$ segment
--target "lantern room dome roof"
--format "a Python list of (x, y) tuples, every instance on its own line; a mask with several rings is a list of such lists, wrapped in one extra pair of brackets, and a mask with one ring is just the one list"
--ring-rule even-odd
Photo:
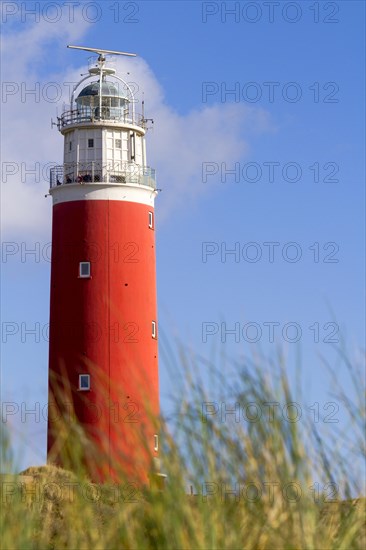
[[(123, 98), (125, 97), (125, 94), (120, 91), (116, 85), (112, 82), (103, 81), (101, 89), (102, 93), (102, 96), (118, 97)], [(88, 96), (95, 96), (99, 95), (99, 89), (100, 83), (97, 81), (90, 84), (83, 88), (79, 94), (77, 99)]]

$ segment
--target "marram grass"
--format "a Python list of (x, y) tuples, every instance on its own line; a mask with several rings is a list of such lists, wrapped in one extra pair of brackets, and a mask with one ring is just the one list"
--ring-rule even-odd
[[(264, 366), (265, 359), (235, 366), (236, 376), (232, 386), (216, 372), (213, 377), (226, 401), (215, 401), (204, 383), (194, 376), (195, 366), (183, 353), (184, 377), (178, 382), (181, 390), (169, 423), (161, 421), (161, 470), (168, 475), (164, 491), (139, 487), (121, 474), (121, 482), (99, 485), (90, 482), (83, 468), (83, 435), (80, 427), (60, 426), (60, 433), (68, 432), (66, 454), (70, 471), (52, 465), (30, 468), (18, 475), (2, 475), (1, 546), (2, 550), (57, 549), (168, 549), (280, 549), (364, 549), (366, 545), (364, 483), (363, 475), (365, 414), (362, 373), (347, 363), (354, 386), (351, 400), (341, 392), (332, 402), (342, 403), (343, 428), (315, 422), (315, 418), (296, 418), (296, 406), (286, 407), (287, 417), (283, 415), (283, 405), (298, 403), (294, 397), (280, 359)], [(11, 462), (10, 442), (5, 437), (2, 452), (3, 465)], [(97, 464), (104, 460), (96, 450), (92, 451)], [(232, 408), (233, 414), (222, 414), (222, 403), (227, 409)], [(268, 413), (257, 418), (259, 409)], [(281, 407), (270, 407), (269, 403), (280, 403)]]

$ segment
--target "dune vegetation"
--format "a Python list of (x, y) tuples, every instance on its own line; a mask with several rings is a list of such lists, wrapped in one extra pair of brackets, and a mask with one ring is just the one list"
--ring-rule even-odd
[[(167, 476), (164, 489), (141, 487), (125, 478), (122, 471), (119, 484), (93, 484), (83, 470), (83, 436), (80, 427), (66, 425), (62, 428), (74, 433), (68, 450), (69, 470), (50, 465), (30, 468), (16, 475), (2, 474), (1, 546), (4, 550), (37, 549), (267, 549), (364, 549), (366, 544), (364, 484), (365, 426), (363, 371), (338, 352), (352, 384), (352, 398), (341, 389), (331, 400), (341, 406), (343, 422), (330, 424), (317, 417), (313, 409), (306, 416), (304, 405), (299, 416), (299, 396), (291, 386), (281, 356), (271, 361), (262, 357), (233, 366), (237, 376), (230, 383), (210, 365), (217, 385), (225, 396), (227, 406), (224, 412), (232, 408), (233, 414), (223, 414), (222, 402), (214, 401), (205, 384), (199, 379), (194, 361), (182, 352), (180, 357), (181, 365), (180, 392), (169, 419), (161, 419), (161, 469)], [(8, 437), (3, 437), (2, 461), (11, 468), (11, 447)], [(94, 450), (96, 463), (104, 459)]]

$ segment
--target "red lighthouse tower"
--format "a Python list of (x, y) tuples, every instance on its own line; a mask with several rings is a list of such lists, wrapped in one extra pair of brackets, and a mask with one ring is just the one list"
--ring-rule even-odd
[(60, 432), (59, 425), (54, 419), (73, 411), (70, 425), (76, 420), (85, 441), (92, 445), (83, 447), (82, 458), (92, 479), (101, 480), (118, 479), (122, 474), (147, 484), (149, 473), (156, 468), (159, 443), (155, 420), (159, 413), (156, 285), (155, 265), (154, 201), (157, 194), (155, 171), (147, 166), (145, 141), (146, 120), (135, 112), (135, 101), (131, 88), (106, 62), (105, 54), (123, 53), (69, 46), (94, 52), (100, 56), (90, 67), (87, 75), (73, 88), (69, 106), (58, 119), (57, 126), (64, 138), (64, 163), (51, 169), (50, 190), (53, 204), (50, 322), (49, 379), (48, 461), (63, 465), (68, 436), (67, 429)]

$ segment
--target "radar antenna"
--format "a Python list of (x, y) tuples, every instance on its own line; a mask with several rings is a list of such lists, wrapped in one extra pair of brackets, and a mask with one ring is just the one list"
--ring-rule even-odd
[(100, 49), (96, 48), (92, 48), (79, 46), (67, 45), (68, 48), (88, 51), (99, 54), (99, 58), (98, 61), (104, 61), (105, 59), (104, 54), (122, 55), (135, 57), (138, 54), (134, 53), (130, 53), (111, 50)]

